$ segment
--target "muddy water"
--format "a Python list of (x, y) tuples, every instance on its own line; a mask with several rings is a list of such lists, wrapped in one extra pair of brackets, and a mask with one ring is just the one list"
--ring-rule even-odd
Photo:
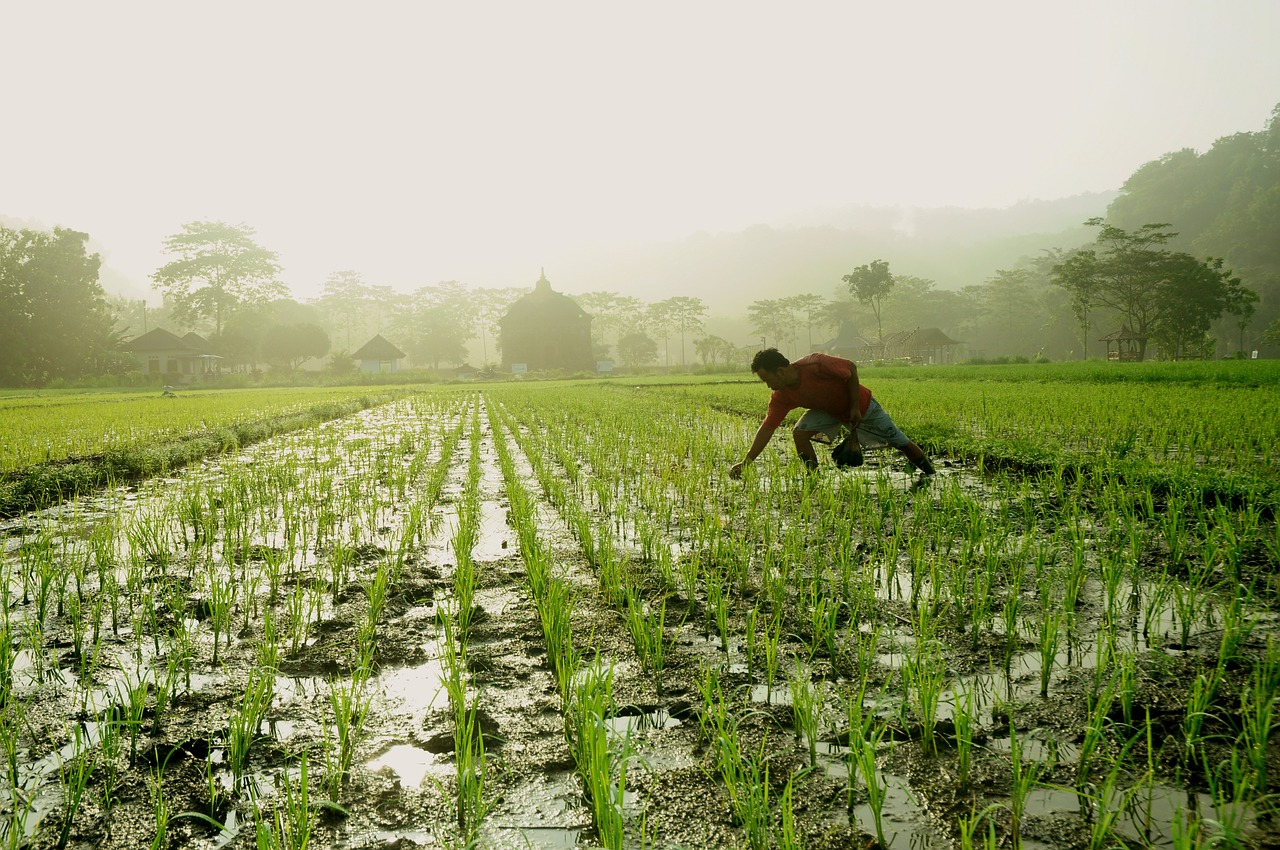
[[(199, 811), (226, 825), (221, 831), (194, 817), (171, 821), (169, 847), (252, 847), (256, 802), (269, 812), (298, 781), (304, 753), (316, 786), (333, 728), (331, 694), (352, 682), (357, 638), (378, 566), (400, 561), (377, 627), (376, 667), (366, 686), (370, 704), (350, 775), (336, 796), (346, 814), (319, 814), (312, 847), (448, 846), (454, 839), (454, 754), (438, 611), (453, 602), (453, 543), (471, 448), (467, 431), (445, 457), (443, 437), (481, 411), (468, 400), (424, 414), (405, 403), (266, 444), (176, 476), (12, 521), (3, 528), (9, 595), (8, 639), (16, 656), (3, 726), (18, 758), (17, 793), (5, 794), (7, 826), (48, 845), (56, 839), (70, 799), (69, 769), (81, 751), (100, 754), (69, 832), (72, 846), (148, 847), (156, 830), (156, 788), (171, 812)], [(855, 670), (812, 653), (792, 627), (782, 636), (780, 679), (770, 688), (742, 639), (746, 601), (735, 597), (727, 650), (709, 624), (705, 598), (689, 599), (651, 575), (654, 532), (674, 563), (701, 555), (688, 530), (621, 510), (602, 522), (654, 601), (666, 599), (668, 656), (661, 678), (644, 672), (620, 613), (601, 600), (596, 577), (563, 517), (544, 499), (538, 512), (556, 572), (578, 592), (574, 629), (581, 648), (614, 671), (614, 710), (607, 724), (616, 746), (632, 751), (625, 806), (632, 845), (672, 847), (742, 846), (702, 730), (701, 676), (714, 669), (734, 705), (743, 740), (768, 752), (775, 804), (788, 777), (798, 776), (797, 823), (811, 848), (870, 845), (875, 817), (860, 776), (849, 812), (848, 700)], [(1176, 673), (1212, 649), (1219, 609), (1204, 610), (1193, 629), (1195, 649), (1171, 648), (1181, 624), (1169, 600), (1157, 605), (1146, 636), (1141, 617), (1103, 628), (1102, 585), (1086, 582), (1071, 633), (1053, 655), (1048, 698), (1040, 698), (1041, 653), (1023, 639), (1010, 654), (954, 652), (938, 698), (939, 754), (924, 755), (903, 671), (919, 646), (912, 628), (910, 562), (892, 564), (870, 563), (868, 579), (884, 615), (863, 708), (886, 727), (873, 768), (886, 793), (881, 813), (887, 847), (954, 847), (956, 818), (994, 804), (1002, 836), (1008, 828), (1009, 715), (1016, 716), (1022, 761), (1043, 766), (1043, 783), (1027, 795), (1023, 847), (1083, 847), (1091, 816), (1069, 785), (1080, 751), (1083, 700), (1104, 632), (1120, 650), (1162, 660)], [(476, 607), (465, 660), (490, 762), (484, 847), (598, 847), (590, 815), (565, 739), (565, 720), (528, 590), (493, 440), (536, 439), (534, 431), (492, 433), (482, 417)], [(1101, 810), (1126, 806), (1115, 833), (1140, 846), (1171, 847), (1172, 820), (1192, 802), (1206, 818), (1239, 817), (1255, 830), (1263, 827), (1248, 806), (1217, 810), (1208, 794), (1169, 783), (1165, 764), (1139, 794), (1103, 793)], [(70, 589), (78, 575), (90, 604), (104, 576), (124, 593), (117, 629), (99, 612), (101, 642), (77, 654), (73, 618), (50, 601), (42, 620), (37, 610), (42, 574)], [(281, 653), (268, 706), (254, 732), (244, 776), (233, 776), (227, 751), (252, 673), (263, 668), (266, 610), (273, 611)], [(996, 506), (1002, 493), (981, 477), (954, 466), (932, 483), (873, 465), (859, 479), (876, 499), (921, 500), (949, 487)], [(821, 694), (817, 770), (805, 772), (808, 745), (796, 728), (788, 676), (800, 662)], [(977, 730), (971, 780), (963, 787), (955, 778), (953, 735), (946, 731), (962, 693), (971, 694)], [(241, 587), (218, 665), (213, 665), (209, 570)], [(1148, 670), (1140, 678), (1142, 708), (1182, 702)], [(339, 582), (328, 581), (336, 540), (351, 552), (352, 571)], [(100, 575), (97, 568), (98, 529), (107, 529), (115, 563)], [(850, 656), (867, 633), (846, 622), (839, 643)], [(529, 461), (516, 450), (517, 474), (532, 492), (540, 487)], [(439, 494), (426, 494), (430, 468), (449, 465)], [(1254, 611), (1254, 646), (1273, 621), (1270, 612)], [(60, 569), (34, 565), (47, 545), (55, 549)], [(1122, 597), (1144, 599), (1153, 589), (1141, 584), (1120, 588)], [(733, 531), (733, 505), (718, 505), (723, 529)], [(115, 730), (117, 754), (104, 754), (104, 730)], [(309, 626), (296, 643), (283, 635), (300, 620)], [(277, 598), (269, 598), (272, 563), (279, 569)], [(418, 462), (419, 474), (403, 481), (396, 472)], [(1033, 635), (1037, 620), (1028, 615), (1019, 630)], [(1118, 725), (1109, 752), (1123, 744)], [(139, 693), (142, 714), (128, 716)]]

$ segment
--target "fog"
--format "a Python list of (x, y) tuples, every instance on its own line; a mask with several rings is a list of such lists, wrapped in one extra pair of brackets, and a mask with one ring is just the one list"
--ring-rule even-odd
[[(866, 214), (900, 238), (913, 235), (920, 207), (1007, 209), (1004, 221), (1017, 232), (1021, 201), (1082, 196), (1102, 202), (1142, 163), (1179, 148), (1205, 149), (1223, 134), (1260, 129), (1280, 95), (1280, 5), (1270, 0), (1237, 0), (1228, 6), (1187, 0), (1087, 1), (1053, 7), (1038, 3), (679, 3), (617, 4), (257, 3), (4, 3), (5, 132), (0, 133), (0, 215), (8, 222), (88, 231), (105, 260), (104, 283), (114, 291), (148, 292), (148, 275), (166, 261), (161, 242), (188, 221), (211, 219), (252, 225), (261, 245), (278, 252), (285, 281), (300, 300), (316, 296), (329, 273), (347, 268), (403, 291), (448, 279), (485, 287), (530, 286), (542, 267), (560, 291), (615, 290), (645, 298), (689, 293), (715, 302), (736, 291), (735, 269), (773, 266), (784, 281), (789, 254), (769, 253), (770, 236), (810, 227), (870, 228)], [(923, 269), (900, 243), (894, 270), (944, 279), (947, 262)], [(881, 242), (847, 242), (846, 266), (869, 262)]]

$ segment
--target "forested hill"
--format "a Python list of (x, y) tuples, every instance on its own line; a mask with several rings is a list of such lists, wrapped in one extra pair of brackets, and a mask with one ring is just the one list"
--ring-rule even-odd
[(820, 211), (732, 233), (698, 233), (681, 240), (568, 259), (572, 267), (558, 270), (563, 278), (594, 282), (591, 288), (612, 290), (650, 300), (685, 294), (704, 299), (713, 310), (740, 310), (745, 303), (804, 291), (830, 296), (853, 267), (878, 259), (888, 260), (895, 273), (932, 279), (940, 289), (954, 289), (986, 281), (1000, 268), (1013, 268), (1022, 257), (1037, 256), (1045, 249), (1078, 247), (1092, 240), (1095, 232), (1082, 224), (1087, 218), (1103, 215), (1116, 194), (1112, 192), (1087, 194), (1051, 201), (1025, 201), (1004, 209), (850, 207)]

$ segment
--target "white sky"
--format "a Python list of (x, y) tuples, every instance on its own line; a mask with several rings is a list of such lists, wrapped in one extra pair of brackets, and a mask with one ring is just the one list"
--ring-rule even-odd
[(277, 251), (296, 297), (313, 297), (329, 272), (349, 268), (402, 290), (453, 278), (477, 286), (530, 286), (544, 264), (557, 289), (573, 292), (602, 286), (556, 278), (554, 258), (593, 244), (678, 237), (697, 230), (731, 230), (816, 207), (867, 204), (990, 206), (1117, 188), (1140, 164), (1180, 147), (1207, 148), (1221, 135), (1262, 129), (1280, 96), (1280, 3), (1275, 0), (1124, 0), (913, 2), (475, 2), (45, 2), (0, 0), (0, 216), (85, 230), (101, 245), (105, 261), (141, 282), (165, 260), (160, 243), (187, 221), (214, 219), (254, 226), (260, 244)]

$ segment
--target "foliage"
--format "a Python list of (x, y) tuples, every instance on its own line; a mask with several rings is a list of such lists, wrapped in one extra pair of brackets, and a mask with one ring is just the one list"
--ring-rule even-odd
[[(1240, 273), (1260, 296), (1257, 316), (1263, 328), (1280, 318), (1280, 215), (1280, 104), (1276, 105), (1264, 130), (1234, 134), (1217, 139), (1209, 150), (1201, 153), (1188, 149), (1171, 152), (1136, 169), (1106, 212), (1109, 223), (1130, 230), (1150, 221), (1167, 221), (1179, 233), (1169, 242), (1170, 247), (1200, 257), (1219, 257)], [(1219, 339), (1229, 338), (1221, 324), (1216, 328)]]
[(244, 224), (232, 225), (221, 222), (197, 221), (184, 224), (181, 232), (170, 237), (164, 243), (165, 252), (177, 257), (152, 274), (155, 287), (162, 291), (175, 316), (188, 322), (203, 318), (213, 320), (215, 336), (222, 333), (224, 321), (238, 309), (264, 304), (285, 294), (286, 288), (276, 278), (280, 271), (276, 254), (258, 245), (254, 240), (254, 229)]
[(87, 234), (56, 227), (52, 233), (0, 228), (0, 384), (15, 386), (41, 386), (51, 380), (73, 378), (81, 375), (124, 371), (124, 362), (117, 351), (113, 320), (98, 279), (100, 256), (86, 253)]
[(619, 358), (624, 365), (631, 366), (639, 366), (652, 364), (658, 359), (657, 346), (656, 342), (643, 332), (632, 332), (621, 338), (617, 346)]
[(856, 267), (853, 272), (842, 277), (842, 281), (848, 286), (849, 290), (860, 303), (871, 306), (876, 318), (879, 339), (883, 340), (883, 326), (881, 320), (881, 306), (884, 299), (894, 287), (894, 277), (890, 271), (888, 262), (877, 259), (871, 263)]
[(1256, 296), (1218, 260), (1200, 261), (1186, 254), (1167, 251), (1163, 246), (1174, 236), (1163, 223), (1148, 223), (1131, 233), (1094, 217), (1086, 223), (1101, 228), (1093, 248), (1080, 249), (1052, 267), (1053, 280), (1071, 294), (1078, 320), (1087, 328), (1089, 310), (1104, 307), (1118, 316), (1138, 340), (1139, 359), (1145, 359), (1148, 342), (1157, 341), (1167, 356), (1176, 359), (1203, 342), (1209, 323), (1227, 311), (1238, 315), (1250, 309)]
[(474, 302), (465, 287), (456, 281), (449, 281), (432, 286), (420, 287), (407, 301), (402, 299), (399, 310), (394, 314), (390, 324), (391, 330), (406, 341), (405, 347), (416, 365), (427, 365), (438, 370), (442, 362), (461, 364), (466, 360), (465, 342), (474, 335), (477, 315)]
[(262, 355), (267, 362), (293, 370), (309, 359), (322, 357), (329, 352), (331, 343), (327, 333), (317, 325), (305, 323), (272, 326), (262, 343)]

